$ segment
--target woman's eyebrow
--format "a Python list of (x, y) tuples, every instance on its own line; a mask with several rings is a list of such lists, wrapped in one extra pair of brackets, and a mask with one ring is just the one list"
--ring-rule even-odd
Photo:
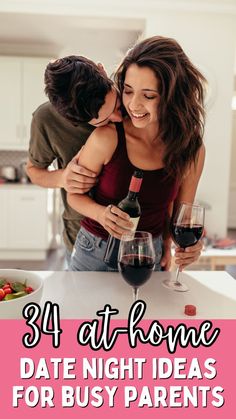
[[(140, 90), (145, 91), (146, 91), (158, 93), (158, 91), (154, 89), (151, 89), (145, 88)], [(133, 89), (132, 86), (128, 85), (130, 84), (124, 83), (124, 87), (126, 87), (132, 89)]]

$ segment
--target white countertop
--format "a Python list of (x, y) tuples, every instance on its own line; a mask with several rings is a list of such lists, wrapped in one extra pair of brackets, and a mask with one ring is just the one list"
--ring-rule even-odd
[[(236, 280), (227, 273), (223, 271), (189, 271), (186, 273), (182, 273), (184, 281), (189, 285), (190, 291), (182, 293), (167, 289), (162, 286), (163, 279), (176, 273), (154, 272), (151, 278), (144, 286), (140, 288), (139, 298), (144, 300), (147, 304), (147, 309), (144, 318), (149, 319), (158, 319), (162, 318), (177, 319), (197, 319), (232, 318), (236, 319)], [(45, 279), (43, 295), (41, 305), (48, 300), (59, 304), (60, 308), (60, 315), (62, 319), (75, 319), (96, 318), (96, 311), (102, 309), (105, 304), (110, 304), (114, 308), (119, 309), (119, 314), (113, 318), (127, 318), (132, 301), (132, 289), (122, 278), (119, 273), (93, 272), (57, 272), (41, 271), (37, 273)], [(193, 317), (185, 316), (183, 307), (187, 304), (194, 304), (197, 308), (197, 315)]]
[(11, 182), (7, 183), (8, 182), (4, 183), (0, 183), (0, 189), (12, 190), (13, 189), (41, 189), (43, 188), (39, 186), (34, 184), (30, 183)]
[(201, 254), (201, 258), (202, 256), (209, 257), (225, 256), (229, 257), (232, 256), (236, 256), (236, 247), (234, 247), (229, 249), (225, 249), (213, 248), (209, 247), (205, 249), (204, 249)]

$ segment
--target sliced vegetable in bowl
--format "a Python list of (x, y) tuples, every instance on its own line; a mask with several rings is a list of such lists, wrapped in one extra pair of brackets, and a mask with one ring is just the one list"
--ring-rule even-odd
[(0, 269), (0, 284), (1, 288), (0, 295), (1, 293), (0, 302), (0, 319), (18, 319), (23, 318), (22, 313), (23, 308), (29, 303), (34, 303), (39, 304), (43, 293), (44, 281), (40, 274), (41, 273), (17, 269)]
[(12, 300), (16, 298), (22, 297), (27, 295), (34, 291), (32, 287), (27, 284), (27, 279), (24, 280), (24, 282), (14, 281), (9, 281), (9, 279), (1, 278), (0, 279), (0, 301), (7, 301)]

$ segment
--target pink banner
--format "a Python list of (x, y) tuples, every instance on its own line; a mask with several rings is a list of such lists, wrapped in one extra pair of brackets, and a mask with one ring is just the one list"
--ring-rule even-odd
[[(152, 321), (141, 321), (135, 325), (131, 334), (126, 321), (113, 320), (102, 327), (96, 321), (64, 320), (60, 322), (60, 327), (56, 333), (50, 333), (51, 324), (47, 325), (37, 322), (38, 329), (33, 332), (34, 324), (28, 324), (23, 320), (1, 320), (1, 349), (0, 404), (1, 418), (27, 419), (32, 418), (96, 418), (124, 417), (135, 418), (172, 418), (208, 418), (224, 418), (231, 419), (235, 418), (235, 379), (236, 373), (235, 350), (232, 337), (236, 328), (236, 320), (215, 320), (211, 323), (200, 320), (178, 321), (174, 320)], [(94, 346), (111, 342), (113, 337), (113, 349), (91, 349), (91, 341)], [(33, 347), (25, 347), (23, 343), (31, 342)], [(35, 334), (35, 346), (32, 339)]]

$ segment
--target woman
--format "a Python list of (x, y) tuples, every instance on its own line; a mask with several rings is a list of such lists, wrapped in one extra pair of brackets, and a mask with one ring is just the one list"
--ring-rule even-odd
[[(77, 238), (72, 256), (70, 270), (109, 270), (103, 261), (108, 233), (120, 239), (123, 232), (133, 228), (128, 216), (115, 205), (127, 194), (129, 182), (136, 167), (145, 171), (139, 200), (142, 212), (138, 228), (153, 233), (156, 252), (156, 270), (169, 268), (171, 258), (170, 251), (171, 239), (166, 229), (166, 223), (180, 201), (193, 202), (204, 162), (205, 150), (202, 142), (204, 114), (203, 107), (203, 84), (206, 80), (193, 65), (175, 40), (156, 36), (140, 42), (129, 51), (115, 74), (115, 79), (122, 95), (124, 118), (122, 123), (96, 129), (89, 138), (80, 155), (80, 164), (85, 167), (99, 174), (99, 182), (95, 190), (93, 199), (87, 195), (68, 194), (68, 201), (71, 207), (85, 216), (82, 226)], [(201, 243), (185, 250), (177, 249), (177, 262), (182, 269), (200, 255)]]

